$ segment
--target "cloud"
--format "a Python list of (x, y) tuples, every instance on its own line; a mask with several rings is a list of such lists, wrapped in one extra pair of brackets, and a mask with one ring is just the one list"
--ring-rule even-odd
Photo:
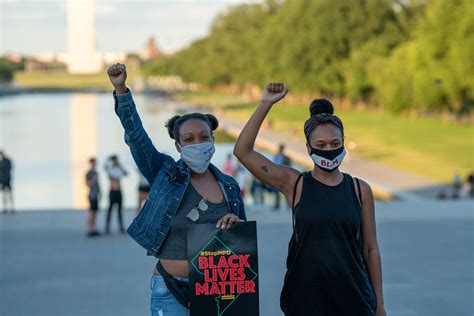
[(101, 16), (112, 16), (118, 13), (119, 12), (119, 8), (116, 4), (108, 3), (97, 3), (95, 7), (96, 16), (100, 17)]
[[(29, 2), (8, 0), (8, 3), (2, 3), (2, 7), (0, 11), (1, 21), (2, 19), (2, 25), (9, 24), (8, 21), (11, 21), (12, 24), (17, 23), (22, 23), (26, 21), (37, 23), (41, 20), (45, 20), (64, 16), (65, 11), (63, 6), (59, 3), (46, 2), (44, 3), (29, 1)], [(4, 2), (7, 0), (0, 0)]]
[(147, 17), (152, 18), (161, 23), (169, 23), (173, 24), (192, 21), (202, 21), (211, 19), (220, 11), (228, 7), (229, 5), (225, 3), (191, 4), (177, 3), (167, 5), (155, 6), (147, 12)]
[[(160, 48), (166, 51), (172, 51), (188, 45), (194, 40), (206, 35), (212, 22), (217, 14), (232, 5), (244, 3), (253, 3), (262, 1), (220, 0), (96, 0), (96, 31), (97, 47), (102, 51), (137, 51), (145, 45), (146, 39), (153, 35), (157, 40)], [(0, 54), (9, 51), (28, 54), (61, 49), (67, 47), (67, 7), (68, 1), (73, 1), (79, 3), (83, 0), (0, 0), (2, 5), (0, 13), (2, 40)], [(54, 45), (49, 39), (55, 39)], [(125, 48), (123, 38), (126, 38)]]

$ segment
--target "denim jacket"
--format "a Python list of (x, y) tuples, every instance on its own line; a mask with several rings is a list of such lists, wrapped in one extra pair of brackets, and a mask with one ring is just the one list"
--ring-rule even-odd
[[(158, 151), (145, 131), (143, 127), (130, 91), (125, 94), (114, 94), (115, 106), (115, 111), (118, 116), (125, 131), (125, 142), (130, 147), (131, 153), (141, 173), (147, 180), (151, 188), (147, 199), (141, 211), (128, 228), (127, 232), (136, 242), (146, 249), (148, 254), (156, 256), (171, 225), (187, 187), (190, 182), (191, 171), (182, 160), (176, 162), (173, 158)], [(210, 163), (209, 168), (216, 178), (231, 212), (238, 216), (241, 220), (246, 220), (245, 210), (238, 183), (231, 177), (224, 174), (216, 167)]]

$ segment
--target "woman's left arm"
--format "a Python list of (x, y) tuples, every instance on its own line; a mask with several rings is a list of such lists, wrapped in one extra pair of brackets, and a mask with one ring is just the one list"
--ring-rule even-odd
[(375, 212), (374, 199), (372, 191), (369, 185), (365, 181), (360, 181), (362, 196), (361, 200), (362, 208), (362, 227), (363, 249), (363, 254), (367, 267), (371, 283), (375, 291), (377, 299), (377, 309), (376, 316), (385, 316), (386, 314), (384, 306), (384, 302), (382, 284), (382, 271), (380, 253), (377, 240), (376, 233)]

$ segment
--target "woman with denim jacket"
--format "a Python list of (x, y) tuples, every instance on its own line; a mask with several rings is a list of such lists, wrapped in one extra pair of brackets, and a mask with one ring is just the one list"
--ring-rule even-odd
[(198, 223), (216, 223), (216, 228), (229, 228), (237, 222), (246, 220), (243, 202), (237, 182), (231, 177), (224, 174), (210, 162), (215, 150), (213, 131), (217, 128), (218, 122), (214, 116), (209, 114), (193, 113), (171, 118), (166, 124), (170, 137), (175, 140), (176, 149), (181, 155), (181, 159), (176, 162), (169, 156), (159, 152), (154, 146), (143, 127), (131, 94), (125, 83), (127, 75), (125, 64), (115, 64), (108, 69), (108, 75), (114, 87), (115, 110), (125, 131), (125, 140), (140, 171), (147, 180), (151, 187), (150, 193), (141, 211), (129, 227), (127, 231), (132, 238), (147, 250), (147, 254), (153, 255), (159, 259), (152, 276), (151, 315), (163, 315), (170, 316), (189, 315), (189, 302), (187, 290), (188, 267), (186, 226)]

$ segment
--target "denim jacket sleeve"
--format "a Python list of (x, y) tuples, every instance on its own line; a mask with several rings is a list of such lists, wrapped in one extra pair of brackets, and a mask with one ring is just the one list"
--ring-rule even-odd
[(245, 211), (245, 206), (241, 194), (240, 196), (240, 193), (238, 197), (240, 202), (239, 207), (239, 213), (238, 217), (243, 220), (246, 221), (247, 221), (247, 217)]
[(125, 131), (125, 142), (130, 147), (131, 153), (137, 166), (142, 174), (151, 185), (166, 160), (171, 159), (171, 157), (159, 152), (155, 147), (144, 129), (131, 94), (130, 89), (124, 94), (119, 94), (113, 93), (115, 104), (115, 110)]

